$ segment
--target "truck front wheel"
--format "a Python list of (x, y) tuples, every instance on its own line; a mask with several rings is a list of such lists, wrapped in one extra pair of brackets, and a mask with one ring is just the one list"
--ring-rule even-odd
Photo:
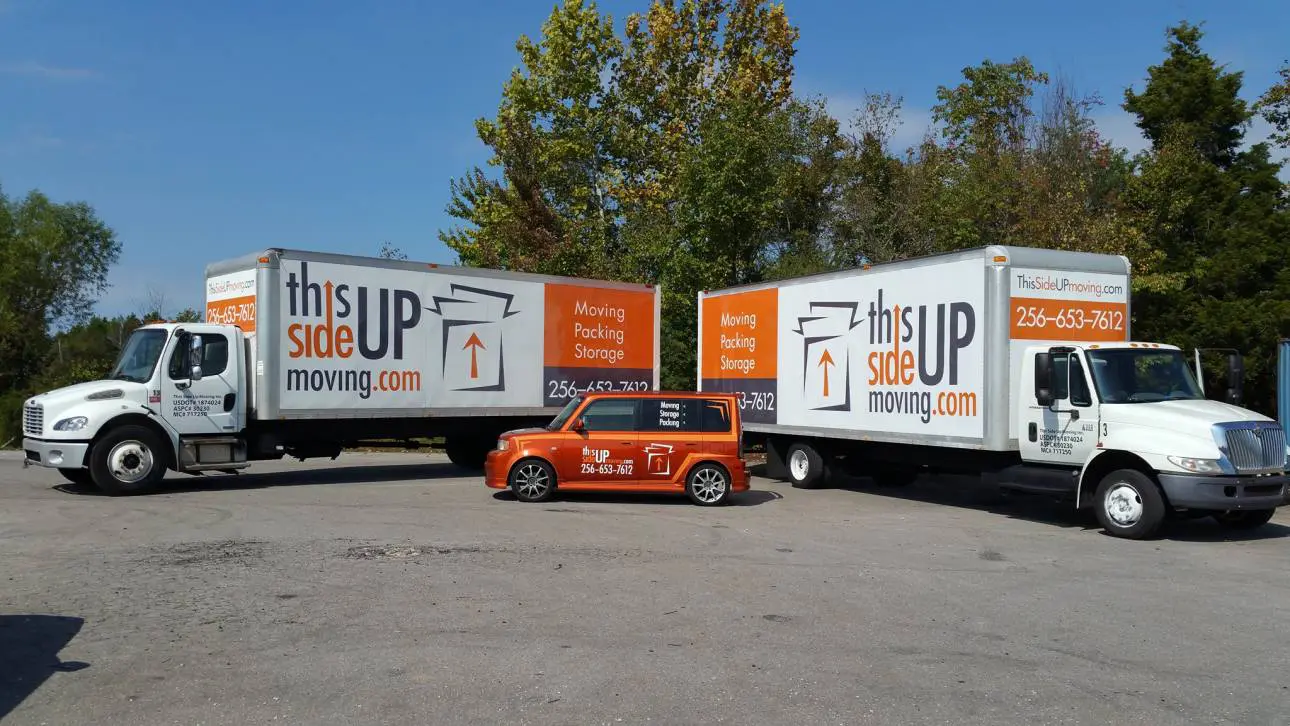
[(445, 452), (450, 462), (459, 467), (470, 470), (479, 470), (483, 468), (490, 448), (491, 441), (478, 436), (450, 436), (445, 439)]
[(110, 431), (95, 444), (90, 455), (90, 473), (94, 483), (102, 490), (111, 495), (122, 495), (142, 493), (153, 489), (164, 477), (166, 469), (166, 457), (160, 441), (154, 432), (144, 426), (130, 425)]
[(796, 488), (817, 488), (823, 484), (827, 476), (825, 460), (813, 447), (805, 443), (794, 443), (789, 447), (786, 458), (786, 467), (791, 485)]
[(88, 469), (79, 469), (61, 468), (57, 470), (68, 482), (81, 487), (92, 488), (96, 486)]
[(1167, 513), (1167, 508), (1159, 489), (1150, 477), (1140, 471), (1128, 469), (1110, 472), (1099, 484), (1096, 496), (1096, 512), (1099, 522), (1107, 532), (1113, 536), (1131, 539), (1144, 539), (1156, 534)]
[(1265, 510), (1232, 510), (1213, 513), (1213, 517), (1223, 528), (1235, 530), (1249, 530), (1258, 528), (1268, 523), (1275, 514), (1276, 509), (1267, 509)]

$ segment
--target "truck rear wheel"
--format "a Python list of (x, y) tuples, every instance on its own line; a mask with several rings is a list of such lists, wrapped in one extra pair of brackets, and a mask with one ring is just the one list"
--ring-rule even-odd
[(143, 493), (154, 488), (165, 477), (167, 457), (158, 436), (151, 429), (136, 425), (128, 425), (108, 432), (94, 446), (90, 455), (90, 473), (94, 483), (103, 491), (111, 495), (123, 495)]
[(1258, 528), (1268, 523), (1275, 514), (1276, 509), (1267, 509), (1265, 510), (1232, 510), (1212, 513), (1212, 517), (1224, 528), (1235, 530), (1249, 530)]
[(1132, 539), (1146, 539), (1157, 532), (1167, 513), (1167, 508), (1157, 484), (1147, 475), (1137, 470), (1123, 469), (1112, 472), (1103, 478), (1097, 489), (1095, 506), (1097, 518), (1107, 533), (1117, 537)]
[(455, 465), (465, 469), (478, 470), (483, 468), (491, 444), (478, 436), (448, 436), (445, 441), (445, 452), (450, 461)]
[(817, 488), (823, 484), (827, 477), (827, 467), (823, 457), (809, 444), (797, 442), (791, 445), (788, 450), (786, 460), (788, 476), (793, 487), (806, 489)]

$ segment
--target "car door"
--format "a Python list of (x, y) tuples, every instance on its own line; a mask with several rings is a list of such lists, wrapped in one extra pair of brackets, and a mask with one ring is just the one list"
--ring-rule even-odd
[(234, 432), (240, 430), (241, 407), (237, 398), (238, 382), (237, 350), (227, 335), (216, 333), (201, 334), (201, 360), (202, 378), (194, 381), (186, 365), (189, 360), (186, 351), (193, 337), (184, 336), (177, 340), (166, 370), (162, 387), (162, 413), (180, 435), (207, 435)]
[(696, 458), (703, 453), (703, 440), (700, 432), (698, 399), (679, 397), (652, 397), (641, 400), (640, 446), (645, 459), (643, 473), (641, 477), (643, 485), (674, 485), (681, 482), (689, 465), (687, 461)]
[(638, 445), (637, 419), (639, 402), (638, 398), (610, 397), (591, 400), (573, 420), (581, 423), (581, 430), (571, 430), (570, 435), (562, 444), (560, 475), (562, 482), (576, 486), (632, 486), (638, 484), (643, 457)]

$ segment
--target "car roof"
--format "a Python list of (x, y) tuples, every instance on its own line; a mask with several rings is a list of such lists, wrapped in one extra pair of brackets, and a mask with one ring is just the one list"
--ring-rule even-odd
[(734, 397), (736, 394), (728, 392), (669, 391), (638, 391), (634, 392), (618, 391), (607, 391), (603, 392), (590, 392), (580, 395), (584, 398), (596, 397), (601, 398), (674, 398), (678, 397), (690, 398)]

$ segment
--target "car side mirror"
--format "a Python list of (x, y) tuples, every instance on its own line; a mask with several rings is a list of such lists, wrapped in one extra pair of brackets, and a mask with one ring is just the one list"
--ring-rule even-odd
[(576, 432), (581, 432), (585, 431), (585, 422), (582, 418), (578, 418), (573, 421), (571, 429)]
[(1051, 407), (1054, 400), (1052, 390), (1053, 367), (1052, 354), (1048, 352), (1042, 352), (1035, 355), (1035, 396), (1040, 407)]

